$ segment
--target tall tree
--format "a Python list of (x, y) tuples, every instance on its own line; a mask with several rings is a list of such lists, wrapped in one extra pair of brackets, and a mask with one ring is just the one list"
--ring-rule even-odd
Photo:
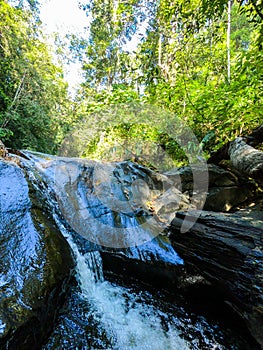
[[(259, 40), (261, 34), (260, 12), (252, 1), (244, 2), (234, 1), (231, 7), (232, 26), (231, 35), (231, 83), (229, 80), (227, 54), (227, 33), (226, 29), (228, 0), (211, 1), (185, 0), (170, 1), (164, 0), (152, 3), (151, 1), (107, 1), (93, 0), (86, 8), (91, 18), (91, 35), (84, 67), (87, 73), (86, 96), (93, 103), (87, 103), (86, 115), (95, 110), (98, 106), (110, 104), (117, 101), (123, 101), (123, 92), (133, 88), (139, 91), (141, 101), (159, 105), (171, 111), (169, 123), (171, 123), (174, 114), (187, 122), (205, 144), (213, 134), (218, 147), (225, 137), (231, 138), (256, 125), (261, 117), (260, 105), (262, 101), (260, 93), (260, 63), (261, 58)], [(125, 52), (123, 43), (131, 38), (135, 32), (140, 32), (140, 26), (145, 26), (147, 30), (141, 31), (142, 36), (133, 52)], [(249, 24), (248, 19), (254, 22)]]
[(55, 145), (56, 133), (59, 126), (59, 114), (61, 109), (67, 98), (67, 86), (63, 79), (63, 73), (61, 69), (53, 64), (51, 55), (42, 35), (39, 25), (32, 17), (32, 12), (10, 6), (6, 1), (0, 0), (0, 63), (1, 67), (0, 92), (0, 129), (1, 137), (6, 140), (8, 145), (19, 148), (24, 147), (35, 149), (50, 151), (54, 151)]
[(83, 6), (88, 16), (91, 16), (90, 35), (88, 45), (86, 51), (86, 59), (83, 67), (86, 72), (87, 81), (93, 86), (110, 87), (114, 84), (119, 83), (127, 83), (129, 80), (128, 76), (132, 70), (132, 57), (124, 50), (124, 44), (128, 42), (135, 35), (142, 25), (147, 25), (149, 12), (153, 11), (156, 6), (155, 1), (135, 0), (128, 1), (120, 0), (107, 0), (106, 2), (101, 0), (94, 0)]

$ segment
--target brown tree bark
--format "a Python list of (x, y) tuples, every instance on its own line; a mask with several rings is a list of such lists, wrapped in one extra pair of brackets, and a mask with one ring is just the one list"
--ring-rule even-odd
[(0, 140), (0, 157), (5, 158), (8, 156), (8, 152), (3, 142)]

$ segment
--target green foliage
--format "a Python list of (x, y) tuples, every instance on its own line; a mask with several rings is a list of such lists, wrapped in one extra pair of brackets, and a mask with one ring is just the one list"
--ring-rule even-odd
[[(91, 50), (103, 50), (92, 56), (89, 45), (87, 54), (93, 73), (83, 65), (90, 78), (97, 76), (97, 80), (93, 78), (94, 86), (88, 78), (84, 89), (90, 94), (89, 86), (96, 90), (96, 84), (99, 89), (92, 103), (87, 105), (87, 112), (96, 111), (116, 103), (129, 102), (133, 100), (160, 106), (184, 121), (189, 125), (201, 142), (200, 147), (208, 154), (228, 140), (248, 132), (262, 122), (262, 53), (258, 48), (261, 26), (257, 20), (261, 15), (251, 1), (244, 3), (237, 2), (232, 4), (231, 19), (231, 67), (232, 79), (229, 84), (227, 73), (226, 23), (227, 19), (227, 1), (202, 1), (202, 7), (199, 1), (186, 1), (180, 0), (173, 2), (162, 0), (149, 10), (151, 4), (147, 2), (144, 12), (151, 16), (147, 22), (147, 31), (138, 46), (135, 53), (126, 53), (124, 66), (120, 65), (122, 55), (120, 39), (123, 35), (125, 26), (130, 27), (133, 20), (134, 29), (138, 24), (132, 16), (135, 2), (131, 2), (129, 14), (118, 9), (124, 6), (122, 1), (108, 1), (108, 9), (102, 9), (99, 1), (93, 1), (93, 20), (92, 44), (100, 43)], [(128, 138), (137, 142), (136, 138), (141, 133), (137, 130), (133, 132), (120, 124), (117, 128), (108, 130), (104, 136), (105, 145), (113, 145), (115, 139), (120, 143)], [(172, 146), (173, 140), (165, 137), (160, 142), (160, 134), (157, 138), (151, 136), (152, 141), (162, 145), (163, 149), (181, 159), (177, 149)], [(102, 158), (100, 137), (91, 142), (89, 154), (93, 153)], [(122, 14), (122, 23), (114, 20), (105, 26), (106, 21), (114, 17), (114, 8)], [(102, 51), (108, 54), (114, 53), (115, 60), (100, 60), (103, 56)], [(136, 6), (142, 11), (141, 3), (137, 2)], [(104, 86), (107, 80), (109, 89), (105, 90)], [(255, 27), (249, 22), (248, 18), (253, 21)], [(98, 29), (104, 23), (103, 30)], [(192, 147), (191, 140), (187, 148)], [(171, 129), (174, 123), (170, 120)], [(136, 96), (135, 89), (140, 93)], [(110, 79), (107, 72), (111, 72)], [(147, 132), (152, 135), (149, 128)]]
[(168, 134), (157, 128), (148, 124), (120, 123), (120, 124), (107, 128), (88, 143), (82, 155), (88, 158), (111, 161), (119, 161), (127, 159), (141, 163), (143, 165), (147, 165), (155, 168), (159, 170), (166, 170), (177, 165), (181, 165), (187, 161), (187, 158), (178, 144), (175, 139)]
[[(32, 17), (32, 13), (25, 4), (30, 3), (37, 11), (37, 1), (19, 1), (15, 8), (0, 0), (0, 137), (13, 147), (25, 147), (51, 152), (57, 149), (67, 133), (73, 133), (85, 126), (78, 134), (79, 149), (83, 144), (82, 155), (94, 158), (115, 160), (130, 157), (152, 157), (151, 164), (158, 163), (158, 153), (167, 155), (170, 161), (184, 162), (187, 158), (184, 153), (198, 153), (204, 150), (207, 156), (228, 140), (248, 132), (262, 122), (262, 91), (263, 61), (262, 10), (257, 1), (232, 1), (231, 18), (231, 82), (228, 78), (226, 34), (228, 0), (209, 1), (205, 0), (148, 1), (138, 0), (93, 0), (82, 6), (90, 18), (90, 35), (86, 38), (80, 38), (73, 34), (68, 36), (70, 47), (75, 52), (75, 59), (81, 58), (85, 79), (74, 101), (69, 101), (62, 70), (53, 64), (51, 56), (43, 38), (37, 16)], [(181, 131), (183, 143), (173, 135), (173, 130), (179, 128), (178, 119), (188, 124), (200, 141), (200, 145)], [(125, 45), (137, 36), (137, 46), (128, 51)], [(65, 49), (60, 45), (57, 51)]]
[(7, 140), (12, 136), (13, 136), (13, 132), (10, 130), (6, 128), (0, 128), (0, 139)]
[[(123, 48), (124, 44), (128, 42), (138, 30), (142, 24), (145, 24), (148, 14), (156, 8), (156, 1), (147, 1), (147, 7), (143, 0), (132, 0), (128, 1), (118, 0), (107, 0), (106, 2), (101, 0), (93, 0), (82, 6), (91, 18), (90, 34), (83, 66), (86, 76), (87, 83), (95, 89), (104, 88), (110, 88), (115, 84), (127, 83), (127, 76), (132, 77), (134, 68), (132, 58)], [(130, 84), (135, 84), (134, 78), (131, 79)]]
[(63, 79), (62, 70), (53, 64), (51, 55), (41, 33), (39, 23), (35, 21), (31, 12), (10, 6), (4, 1), (0, 1), (0, 63), (1, 67), (0, 76), (0, 116), (1, 138), (5, 141), (7, 145), (16, 148), (30, 148), (32, 149), (53, 152), (56, 147), (56, 135), (60, 124), (59, 119), (58, 108), (59, 104), (65, 104), (67, 93), (67, 87)]

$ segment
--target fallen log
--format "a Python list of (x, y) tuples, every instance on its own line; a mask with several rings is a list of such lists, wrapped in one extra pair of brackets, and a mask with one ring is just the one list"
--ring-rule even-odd
[(187, 233), (182, 233), (180, 230), (185, 214), (179, 211), (170, 226), (169, 235), (172, 244), (181, 257), (185, 260), (186, 266), (189, 272), (194, 271), (200, 274), (224, 295), (225, 299), (231, 306), (245, 321), (252, 335), (263, 349), (263, 228), (254, 226), (247, 222), (232, 214), (231, 216), (212, 212), (201, 212), (192, 212), (192, 220), (196, 221), (195, 225)]
[[(216, 151), (212, 153), (211, 157), (208, 159), (208, 163), (213, 164), (219, 164), (222, 160), (226, 160), (230, 159), (229, 149), (231, 145), (235, 140), (233, 141), (229, 141)], [(255, 147), (260, 144), (263, 143), (263, 123), (249, 134), (242, 137), (243, 141), (248, 145), (252, 147)]]
[(228, 152), (232, 166), (242, 174), (252, 178), (258, 182), (258, 183), (263, 184), (263, 152), (260, 151), (250, 146), (241, 138), (237, 138), (232, 142), (230, 143)]

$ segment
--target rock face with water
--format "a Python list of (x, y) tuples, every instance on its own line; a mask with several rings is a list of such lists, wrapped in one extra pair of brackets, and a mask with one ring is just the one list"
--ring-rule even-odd
[[(168, 238), (160, 234), (169, 224), (173, 218), (175, 209), (185, 209), (189, 204), (188, 198), (175, 188), (171, 188), (172, 183), (167, 177), (132, 162), (110, 163), (99, 163), (83, 159), (42, 156), (28, 152), (27, 155), (46, 182), (52, 187), (62, 213), (64, 217), (73, 230), (77, 233), (76, 237), (87, 250), (97, 249), (101, 251), (105, 273), (117, 276), (132, 276), (146, 283), (155, 283), (160, 287), (169, 286), (176, 287), (184, 274), (183, 260), (177, 254), (171, 245)], [(94, 244), (92, 249), (89, 243)]]
[[(150, 241), (160, 233), (164, 227), (168, 225), (174, 216), (174, 210), (186, 208), (190, 200), (175, 188), (169, 199), (161, 197), (166, 187), (170, 185), (168, 178), (131, 162), (113, 163), (98, 163), (83, 159), (57, 158), (53, 160), (39, 159), (35, 166), (46, 176), (49, 182), (53, 182), (53, 186), (62, 214), (74, 230), (88, 240), (100, 246), (112, 248), (127, 248), (140, 245)], [(35, 162), (38, 157), (34, 157)]]
[(167, 236), (159, 235), (151, 241), (136, 247), (114, 250), (103, 249), (101, 252), (104, 268), (104, 272), (107, 277), (113, 280), (117, 278), (129, 282), (138, 280), (145, 284), (147, 284), (161, 289), (171, 290), (175, 291), (181, 284), (185, 276), (184, 262), (173, 248)]
[[(185, 259), (188, 271), (196, 271), (213, 284), (215, 289), (219, 289), (223, 294), (225, 299), (241, 317), (245, 320), (252, 335), (263, 348), (263, 334), (262, 330), (263, 320), (263, 244), (262, 211), (260, 221), (255, 217), (247, 218), (243, 221), (239, 215), (233, 215), (229, 216), (217, 213), (207, 212), (200, 213), (193, 212), (193, 217), (198, 216), (197, 222), (187, 233), (181, 233), (180, 228), (185, 215), (182, 213), (177, 213), (177, 217), (173, 220), (170, 230), (170, 236), (174, 247), (179, 253)], [(257, 225), (257, 220), (261, 225)]]
[[(63, 299), (62, 289), (67, 286), (72, 260), (69, 248), (61, 233), (66, 237), (75, 257), (77, 285), (73, 287), (59, 316), (51, 337), (46, 344), (46, 349), (83, 347), (108, 348), (113, 344), (120, 344), (115, 349), (123, 349), (134, 336), (145, 337), (145, 333), (140, 334), (140, 329), (146, 329), (154, 340), (155, 328), (160, 332), (165, 349), (175, 349), (167, 336), (171, 329), (168, 322), (163, 330), (163, 315), (157, 323), (154, 315), (149, 324), (140, 318), (142, 314), (152, 317), (148, 309), (141, 309), (140, 302), (134, 310), (136, 295), (132, 301), (125, 291), (100, 278), (91, 266), (97, 258), (90, 259), (90, 252), (94, 250), (101, 256), (106, 277), (111, 274), (115, 280), (118, 276), (137, 279), (162, 289), (166, 284), (173, 293), (185, 276), (185, 267), (190, 267), (211, 282), (213, 286), (224, 291), (226, 298), (247, 322), (252, 333), (260, 343), (260, 330), (262, 298), (261, 270), (254, 264), (257, 258), (261, 264), (260, 240), (244, 239), (230, 229), (218, 233), (217, 229), (223, 226), (216, 220), (211, 236), (211, 225), (199, 220), (189, 233), (181, 234), (180, 229), (182, 216), (174, 220), (175, 212), (189, 210), (194, 205), (175, 183), (179, 174), (164, 176), (131, 162), (111, 163), (99, 163), (82, 159), (55, 157), (47, 155), (25, 152), (26, 160), (20, 158), (21, 166), (28, 179), (27, 183), (21, 169), (14, 164), (2, 162), (1, 169), (1, 225), (1, 250), (3, 265), (1, 279), (0, 319), (1, 347), (8, 345), (10, 349), (35, 349), (38, 344), (45, 343), (45, 337), (50, 332), (59, 304)], [(219, 175), (215, 175), (215, 183), (222, 187), (236, 186), (237, 178), (218, 170)], [(230, 268), (217, 260), (225, 256)], [(167, 229), (172, 221), (171, 237), (166, 237)], [(201, 344), (208, 344), (201, 334), (202, 342), (192, 349), (199, 349)], [(141, 340), (136, 338), (137, 349), (145, 349), (150, 347), (140, 347)], [(52, 218), (51, 210), (56, 214), (58, 229)], [(138, 322), (139, 326), (137, 330), (132, 327)], [(156, 349), (162, 349), (156, 340)], [(79, 336), (72, 336), (73, 331)], [(211, 244), (211, 250), (206, 249)]]
[(35, 201), (33, 194), (29, 198), (29, 188), (25, 177), (22, 171), (15, 163), (0, 161), (0, 207), (1, 211), (0, 230), (0, 258), (1, 264), (0, 287), (0, 348), (7, 349), (37, 349), (51, 331), (53, 322), (57, 311), (63, 299), (73, 264), (71, 253), (64, 239), (51, 218), (49, 213), (39, 206), (42, 200)]

